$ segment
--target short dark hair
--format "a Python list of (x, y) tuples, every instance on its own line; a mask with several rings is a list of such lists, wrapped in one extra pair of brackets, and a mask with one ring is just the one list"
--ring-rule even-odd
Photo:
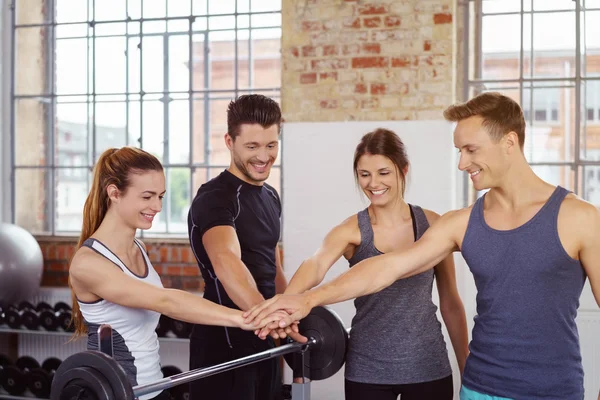
[(392, 131), (383, 128), (379, 128), (374, 131), (366, 134), (362, 137), (360, 142), (357, 146), (355, 152), (353, 166), (356, 180), (358, 177), (358, 173), (357, 169), (360, 158), (365, 154), (376, 155), (381, 155), (390, 159), (396, 166), (399, 174), (402, 178), (402, 188), (401, 192), (404, 197), (406, 185), (406, 178), (404, 170), (408, 165), (409, 161), (404, 144), (400, 138)]
[(483, 118), (483, 125), (487, 130), (493, 140), (498, 141), (503, 138), (506, 134), (512, 131), (517, 134), (521, 151), (524, 147), (526, 125), (522, 109), (516, 101), (507, 96), (497, 92), (485, 92), (473, 98), (466, 102), (453, 105), (447, 108), (444, 112), (445, 119), (452, 122), (458, 122), (473, 116), (479, 116)]
[(277, 102), (272, 99), (260, 94), (241, 95), (235, 100), (230, 102), (227, 111), (227, 125), (228, 133), (234, 140), (240, 134), (240, 126), (243, 124), (260, 124), (264, 129), (276, 124), (279, 130), (281, 124), (282, 116), (281, 110)]

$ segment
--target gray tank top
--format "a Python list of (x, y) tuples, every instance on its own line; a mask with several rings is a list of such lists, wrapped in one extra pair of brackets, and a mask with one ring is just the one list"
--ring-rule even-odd
[[(430, 381), (447, 377), (452, 373), (441, 325), (436, 316), (437, 307), (432, 300), (432, 288), (435, 272), (431, 269), (420, 274), (398, 281), (379, 292), (355, 299), (356, 314), (352, 321), (352, 325), (345, 369), (345, 379), (357, 382), (376, 384), (403, 384)], [(374, 234), (367, 208), (358, 213), (358, 222), (362, 241), (349, 261), (350, 267), (367, 258), (383, 254), (374, 246)], [(419, 206), (410, 205), (415, 241), (419, 239), (428, 228), (429, 224), (423, 211)]]

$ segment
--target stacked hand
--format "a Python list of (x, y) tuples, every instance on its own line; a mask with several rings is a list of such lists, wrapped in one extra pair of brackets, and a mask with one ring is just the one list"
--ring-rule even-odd
[(288, 336), (294, 340), (301, 343), (305, 343), (308, 339), (299, 333), (298, 326), (300, 320), (308, 315), (311, 309), (307, 296), (301, 294), (299, 295), (278, 295), (255, 306), (243, 314), (245, 324), (253, 324), (258, 328), (254, 331), (261, 339), (265, 339), (269, 335), (274, 338), (284, 338)]

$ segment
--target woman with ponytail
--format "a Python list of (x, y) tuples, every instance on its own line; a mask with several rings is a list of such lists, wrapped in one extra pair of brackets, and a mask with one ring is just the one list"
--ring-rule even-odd
[[(69, 281), (73, 298), (73, 318), (76, 329), (75, 337), (87, 335), (87, 347), (91, 350), (98, 349), (98, 327), (102, 324), (110, 324), (113, 330), (113, 355), (127, 373), (132, 385), (139, 385), (159, 380), (162, 376), (159, 355), (159, 343), (155, 330), (161, 314), (190, 323), (237, 327), (247, 330), (255, 330), (257, 325), (244, 324), (241, 311), (221, 306), (188, 292), (164, 288), (146, 253), (145, 245), (135, 237), (137, 229), (150, 229), (154, 218), (161, 210), (165, 187), (165, 177), (162, 165), (157, 158), (140, 149), (132, 147), (106, 150), (99, 158), (94, 170), (93, 183), (83, 209), (83, 224), (77, 250), (70, 264)], [(140, 399), (171, 399), (167, 391), (144, 396)]]

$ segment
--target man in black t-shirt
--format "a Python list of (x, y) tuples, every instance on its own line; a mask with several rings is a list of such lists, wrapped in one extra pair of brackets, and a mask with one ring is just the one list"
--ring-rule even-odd
[[(231, 154), (230, 167), (200, 187), (191, 205), (188, 217), (188, 230), (190, 242), (205, 282), (204, 298), (219, 304), (245, 311), (285, 290), (287, 283), (282, 270), (278, 246), (280, 235), (281, 202), (277, 191), (265, 182), (277, 157), (281, 119), (281, 110), (276, 102), (262, 95), (244, 95), (229, 104), (227, 112), (228, 131), (225, 135), (225, 142)], [(223, 400), (277, 400), (281, 398), (281, 373), (278, 360), (272, 359), (190, 382), (190, 399)], [(263, 341), (252, 332), (234, 328), (200, 325), (194, 325), (190, 340), (190, 369), (206, 367), (249, 355), (274, 347), (273, 339)]]

